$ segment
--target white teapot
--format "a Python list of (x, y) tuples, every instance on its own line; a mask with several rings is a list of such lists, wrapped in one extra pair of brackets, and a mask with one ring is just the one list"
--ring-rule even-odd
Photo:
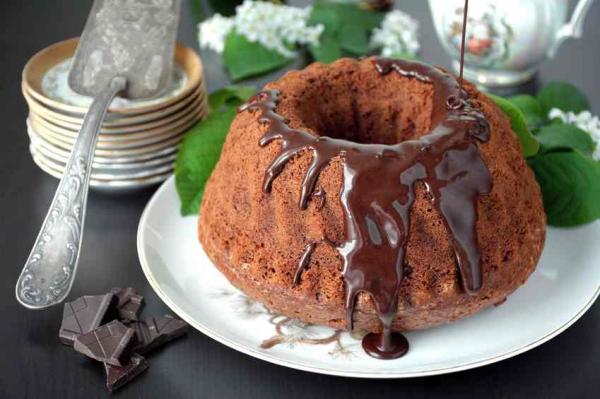
[[(554, 56), (556, 50), (565, 39), (570, 37), (581, 38), (583, 20), (593, 0), (579, 0), (569, 21), (567, 23), (568, 0), (474, 0), (469, 3), (466, 36), (464, 74), (466, 78), (486, 86), (506, 86), (519, 84), (530, 79), (545, 58)], [(458, 71), (460, 53), (464, 0), (428, 0), (433, 20), (438, 36), (444, 47), (453, 59), (453, 65)]]

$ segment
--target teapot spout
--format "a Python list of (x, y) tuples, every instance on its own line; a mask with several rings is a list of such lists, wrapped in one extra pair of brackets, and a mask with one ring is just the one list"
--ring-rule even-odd
[(547, 55), (550, 59), (553, 57), (560, 46), (567, 38), (580, 38), (582, 34), (584, 20), (587, 13), (594, 0), (579, 0), (574, 10), (570, 20), (557, 31), (553, 45), (548, 49)]

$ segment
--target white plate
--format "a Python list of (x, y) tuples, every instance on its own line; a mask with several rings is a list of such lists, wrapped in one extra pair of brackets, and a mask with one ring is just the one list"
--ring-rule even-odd
[[(508, 358), (533, 348), (556, 336), (576, 321), (593, 303), (600, 291), (600, 222), (574, 229), (549, 229), (545, 249), (537, 269), (524, 286), (511, 295), (503, 305), (483, 311), (471, 317), (435, 329), (406, 333), (411, 346), (407, 356), (394, 360), (375, 360), (362, 352), (360, 340), (345, 332), (339, 333), (324, 327), (303, 325), (269, 313), (262, 305), (254, 303), (234, 288), (213, 266), (197, 242), (197, 217), (181, 217), (173, 178), (169, 178), (153, 196), (142, 215), (138, 231), (138, 252), (144, 273), (157, 294), (172, 310), (198, 330), (229, 347), (257, 358), (288, 367), (325, 374), (370, 378), (398, 378), (441, 374), (478, 367)], [(331, 338), (331, 342), (317, 344), (318, 340)], [(265, 344), (277, 344), (269, 348), (260, 347)], [(281, 335), (275, 330), (278, 325)]]

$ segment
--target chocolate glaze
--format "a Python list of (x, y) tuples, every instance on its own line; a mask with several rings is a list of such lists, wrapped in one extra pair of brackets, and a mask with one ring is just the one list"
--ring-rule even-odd
[(383, 324), (384, 330), (380, 333), (370, 333), (365, 336), (362, 341), (362, 346), (366, 353), (373, 357), (384, 360), (395, 359), (403, 356), (409, 351), (409, 343), (405, 336), (399, 333), (395, 333), (391, 331), (391, 321), (389, 325)]
[(316, 200), (316, 208), (317, 210), (321, 210), (325, 204), (326, 197), (326, 193), (322, 187), (318, 187), (312, 194), (313, 200)]
[[(467, 95), (453, 76), (439, 69), (417, 62), (403, 60), (375, 59), (372, 63), (382, 77), (392, 72), (433, 85), (434, 91), (430, 133), (417, 139), (409, 140), (394, 145), (364, 144), (323, 136), (314, 136), (310, 133), (290, 128), (283, 117), (275, 112), (279, 91), (266, 90), (259, 93), (239, 110), (259, 111), (259, 122), (268, 124), (268, 130), (260, 140), (260, 146), (265, 146), (276, 140), (281, 144), (280, 151), (266, 170), (263, 187), (264, 193), (269, 193), (274, 180), (283, 170), (289, 160), (304, 151), (310, 151), (312, 160), (302, 182), (299, 203), (300, 209), (306, 209), (321, 171), (337, 156), (343, 160), (344, 184), (339, 194), (345, 217), (345, 241), (335, 246), (343, 260), (348, 330), (352, 328), (352, 319), (357, 293), (365, 292), (371, 295), (382, 326), (382, 333), (368, 334), (363, 341), (363, 347), (368, 354), (377, 358), (388, 359), (400, 357), (408, 351), (408, 342), (402, 334), (392, 332), (392, 323), (397, 311), (400, 286), (404, 273), (405, 248), (410, 230), (410, 211), (415, 198), (415, 182), (423, 182), (451, 237), (463, 288), (468, 295), (477, 292), (482, 285), (480, 253), (476, 231), (478, 197), (491, 191), (491, 177), (479, 153), (476, 141), (486, 142), (489, 138), (489, 126), (483, 114), (472, 106)], [(306, 245), (293, 280), (298, 284), (303, 270), (307, 267), (317, 242)]]
[(294, 284), (299, 284), (302, 273), (306, 268), (310, 262), (310, 260), (312, 253), (316, 247), (317, 242), (311, 242), (305, 246), (304, 251), (301, 257), (296, 270), (294, 277)]

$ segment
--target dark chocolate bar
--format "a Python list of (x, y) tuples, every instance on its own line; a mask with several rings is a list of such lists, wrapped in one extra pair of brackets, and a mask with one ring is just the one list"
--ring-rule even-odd
[(153, 317), (147, 319), (143, 321), (133, 322), (128, 325), (135, 331), (136, 339), (134, 346), (134, 352), (142, 354), (147, 353), (165, 344), (170, 341), (187, 333), (189, 326), (185, 321), (166, 315), (165, 316)]
[(133, 354), (130, 361), (122, 367), (112, 365), (104, 363), (106, 378), (106, 386), (110, 393), (120, 388), (132, 380), (148, 368), (148, 364), (144, 358), (137, 354)]
[(117, 309), (119, 316), (122, 320), (138, 320), (142, 309), (144, 305), (143, 298), (133, 287), (121, 288), (116, 287), (110, 290), (118, 299)]
[(122, 366), (127, 363), (131, 347), (134, 342), (134, 337), (135, 333), (133, 329), (127, 327), (117, 320), (112, 321), (88, 333), (79, 336), (75, 339), (74, 348), (77, 351), (93, 359), (116, 366)]
[(59, 338), (62, 343), (72, 346), (77, 336), (90, 332), (100, 326), (104, 321), (112, 319), (114, 315), (110, 308), (115, 305), (117, 300), (112, 293), (93, 296), (83, 296), (71, 302), (64, 303), (63, 316), (61, 327), (59, 333)]

